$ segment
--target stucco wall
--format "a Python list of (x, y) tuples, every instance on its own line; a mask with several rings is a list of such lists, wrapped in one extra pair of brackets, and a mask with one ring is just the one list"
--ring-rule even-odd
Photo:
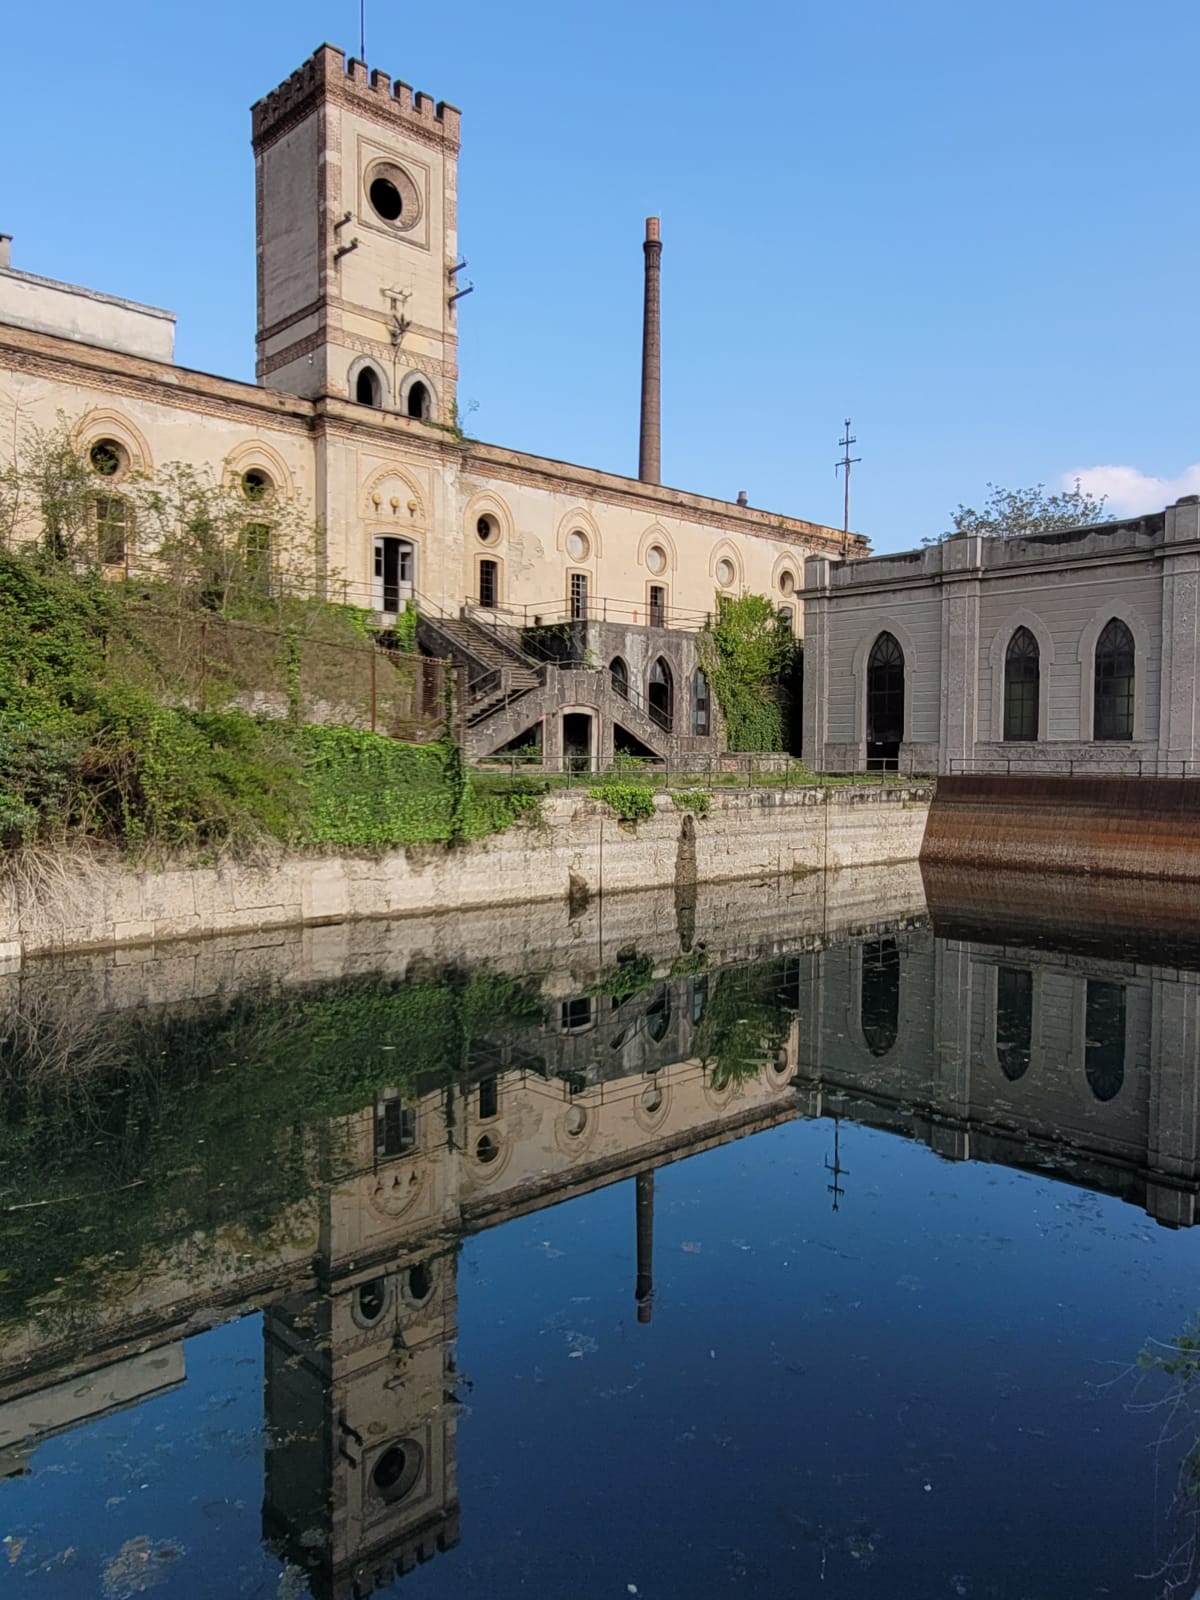
[(607, 806), (580, 793), (549, 797), (543, 819), (454, 851), (438, 847), (413, 847), (378, 857), (297, 857), (259, 868), (236, 866), (137, 872), (121, 865), (85, 864), (51, 884), (23, 893), (13, 878), (0, 889), (0, 951), (11, 959), (38, 952), (142, 943), (242, 930), (561, 900), (663, 887), (694, 901), (698, 885), (745, 879), (784, 880), (819, 871), (916, 861), (920, 848), (931, 791), (918, 786), (883, 789), (759, 789), (716, 796), (707, 818), (677, 809), (669, 797), (659, 796), (654, 817), (635, 826), (621, 824)]

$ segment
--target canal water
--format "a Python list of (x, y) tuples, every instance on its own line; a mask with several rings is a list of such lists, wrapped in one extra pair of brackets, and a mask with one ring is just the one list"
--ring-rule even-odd
[(325, 935), (29, 965), (0, 991), (0, 1594), (35, 1597), (216, 1596), (530, 1600), (730, 1596), (955, 1597), (1191, 1596), (1195, 1588), (1200, 1415), (1189, 1381), (1199, 1365), (1200, 965), (1187, 928), (1061, 882), (1022, 909), (1006, 886), (955, 879), (876, 916), (862, 884), (763, 915), (751, 889), (700, 909), (614, 903), (558, 929), (474, 928), (376, 925), (370, 946)]

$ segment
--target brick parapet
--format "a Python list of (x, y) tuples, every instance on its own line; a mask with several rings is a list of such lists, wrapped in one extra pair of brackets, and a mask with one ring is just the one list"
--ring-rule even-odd
[(333, 99), (343, 106), (359, 110), (376, 120), (383, 120), (428, 143), (434, 143), (458, 151), (461, 115), (459, 109), (419, 91), (351, 57), (348, 63), (343, 51), (325, 43), (296, 71), (252, 107), (252, 143), (258, 153), (306, 117), (319, 101)]

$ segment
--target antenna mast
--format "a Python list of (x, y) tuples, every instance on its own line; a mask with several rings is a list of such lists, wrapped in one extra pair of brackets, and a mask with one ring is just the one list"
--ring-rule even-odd
[(844, 454), (835, 465), (835, 472), (844, 471), (844, 512), (842, 553), (844, 558), (847, 552), (850, 527), (849, 518), (850, 490), (850, 478), (852, 465), (860, 462), (862, 458), (849, 456), (849, 448), (858, 441), (851, 433), (851, 418), (846, 418), (844, 423), (845, 431), (844, 437), (837, 442), (843, 447)]
[(365, 38), (365, 0), (360, 0), (360, 59), (365, 65), (366, 61)]

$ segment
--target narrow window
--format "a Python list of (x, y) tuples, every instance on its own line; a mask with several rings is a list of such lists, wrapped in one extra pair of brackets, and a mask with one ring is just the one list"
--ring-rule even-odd
[(481, 1120), (491, 1119), (499, 1114), (498, 1078), (493, 1075), (481, 1080), (478, 1087), (478, 1115)]
[(1095, 1098), (1104, 1103), (1116, 1097), (1123, 1084), (1125, 1068), (1126, 994), (1124, 985), (1098, 980), (1087, 980), (1085, 1008), (1085, 1076)]
[(663, 986), (653, 1004), (647, 1008), (645, 1016), (646, 1025), (649, 1036), (654, 1042), (661, 1042), (665, 1036), (669, 1027), (671, 1016), (670, 990)]
[(694, 1026), (699, 1024), (703, 1017), (707, 1006), (709, 987), (709, 981), (707, 975), (702, 975), (689, 980), (689, 992), (691, 1021)]
[(1006, 1078), (1013, 1083), (1022, 1077), (1030, 1065), (1033, 1021), (1033, 973), (1029, 970), (1002, 966), (997, 969), (997, 995), (995, 1025), (995, 1046), (998, 1062)]
[(1133, 736), (1135, 651), (1133, 637), (1127, 626), (1114, 617), (1105, 626), (1098, 639), (1095, 653), (1093, 738), (1106, 741), (1131, 740)]
[(710, 731), (710, 709), (709, 688), (706, 677), (702, 670), (697, 669), (693, 678), (693, 721), (692, 731), (694, 736), (707, 736)]
[(1016, 629), (1007, 647), (1004, 672), (1004, 741), (1037, 741), (1039, 734), (1039, 707), (1040, 661), (1038, 644), (1030, 630), (1023, 626)]
[(664, 587), (660, 585), (649, 585), (649, 625), (653, 627), (664, 627), (666, 615), (666, 592)]
[(570, 617), (572, 621), (588, 620), (588, 577), (586, 573), (572, 572), (570, 576)]
[(408, 390), (406, 401), (406, 410), (408, 417), (420, 420), (428, 420), (430, 413), (430, 398), (429, 391), (424, 383), (417, 381)]
[(401, 1098), (393, 1094), (377, 1099), (375, 1107), (375, 1151), (377, 1157), (392, 1158), (408, 1152), (416, 1147), (416, 1124), (415, 1111), (406, 1105)]
[(561, 1027), (563, 1032), (575, 1032), (590, 1027), (593, 1021), (593, 1003), (591, 998), (584, 996), (565, 1001), (561, 1005)]
[(271, 526), (263, 522), (250, 522), (243, 529), (243, 547), (246, 572), (252, 589), (262, 593), (269, 593), (271, 572)]
[(900, 990), (900, 956), (896, 940), (889, 937), (866, 941), (862, 947), (860, 1010), (860, 1024), (863, 1036), (869, 1050), (874, 1056), (883, 1056), (893, 1048), (898, 1035)]
[(669, 664), (661, 657), (657, 657), (650, 670), (648, 689), (648, 708), (650, 717), (658, 726), (666, 731), (671, 731), (673, 720), (673, 678)]
[(99, 563), (105, 566), (124, 566), (127, 560), (131, 517), (129, 503), (120, 495), (96, 495), (94, 503)]
[(498, 566), (495, 561), (486, 559), (479, 563), (479, 605), (484, 608), (495, 608), (498, 604)]
[(414, 596), (414, 547), (409, 541), (382, 535), (374, 540), (374, 570), (373, 601), (376, 611), (386, 614), (398, 614)]
[(779, 608), (778, 614), (780, 625), (786, 632), (792, 633), (794, 626), (794, 612), (792, 607), (788, 606), (784, 606)]
[(371, 367), (364, 367), (358, 373), (355, 385), (355, 398), (358, 403), (377, 409), (382, 407), (382, 387), (378, 374)]
[(873, 770), (894, 770), (898, 769), (900, 746), (904, 737), (905, 706), (904, 657), (901, 647), (891, 633), (883, 632), (877, 638), (869, 656), (867, 678), (867, 767)]
[(610, 662), (610, 679), (614, 692), (623, 699), (628, 700), (629, 696), (629, 683), (627, 663), (618, 655)]

